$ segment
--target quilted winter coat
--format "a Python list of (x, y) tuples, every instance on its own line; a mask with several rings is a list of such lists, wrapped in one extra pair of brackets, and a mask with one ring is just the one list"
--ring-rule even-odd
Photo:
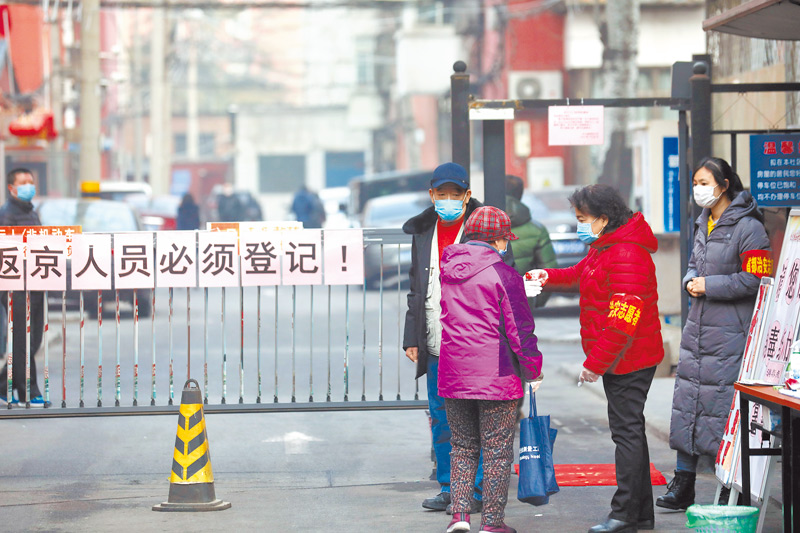
[(706, 295), (692, 299), (688, 319), (683, 331), (672, 408), (670, 439), (671, 448), (693, 455), (717, 455), (734, 393), (733, 384), (739, 373), (748, 328), (760, 281), (759, 275), (743, 271), (743, 254), (759, 250), (769, 251), (769, 242), (757, 204), (748, 191), (739, 193), (730, 206), (724, 211), (710, 235), (707, 230), (710, 209), (704, 209), (696, 222), (694, 245), (683, 287), (694, 277), (705, 277)]
[(625, 374), (651, 367), (660, 363), (664, 355), (657, 302), (658, 298), (655, 268), (651, 255), (657, 251), (657, 240), (641, 213), (635, 213), (626, 224), (613, 231), (603, 235), (593, 243), (587, 256), (575, 266), (562, 269), (547, 269), (548, 279), (545, 290), (563, 292), (580, 290), (580, 318), (582, 345), (586, 358), (583, 367), (597, 374)]
[(472, 241), (465, 244), (454, 244), (444, 249), (441, 272), (442, 292), (441, 306), (442, 338), (438, 374), (438, 388), (440, 396), (448, 398), (494, 400), (512, 400), (523, 397), (521, 379), (532, 381), (541, 374), (542, 358), (534, 331), (534, 322), (526, 299), (522, 277), (510, 266), (505, 264), (495, 249), (483, 242)]

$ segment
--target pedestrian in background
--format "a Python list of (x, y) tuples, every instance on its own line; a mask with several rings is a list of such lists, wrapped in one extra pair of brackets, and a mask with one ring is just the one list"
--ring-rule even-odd
[(189, 193), (185, 193), (177, 211), (176, 226), (178, 230), (196, 230), (200, 228), (199, 207), (195, 202), (193, 196)]
[[(505, 181), (506, 193), (506, 206), (505, 211), (510, 219), (512, 232), (519, 238), (514, 244), (515, 269), (522, 275), (529, 271), (534, 269), (557, 268), (558, 265), (555, 252), (547, 228), (535, 220), (529, 208), (521, 201), (524, 189), (522, 178), (508, 174)], [(549, 298), (549, 293), (543, 293), (536, 297), (529, 299), (531, 310), (544, 306)]]
[(243, 207), (240, 201), (234, 192), (233, 186), (229, 183), (225, 183), (221, 192), (217, 197), (217, 217), (220, 222), (237, 222), (242, 220), (242, 215)]
[(703, 209), (695, 224), (694, 244), (683, 286), (692, 299), (687, 322), (683, 331), (673, 399), (669, 446), (677, 451), (675, 476), (668, 486), (666, 494), (656, 501), (657, 506), (671, 509), (685, 509), (694, 503), (697, 462), (700, 456), (715, 457), (718, 452), (734, 394), (733, 386), (740, 369), (747, 333), (761, 277), (772, 275), (770, 245), (761, 214), (754, 198), (744, 188), (739, 177), (725, 160), (711, 157), (703, 160), (693, 176), (693, 195), (696, 204)]
[(514, 269), (503, 262), (510, 240), (516, 240), (508, 215), (498, 208), (485, 206), (476, 209), (467, 220), (464, 232), (470, 241), (465, 244), (452, 244), (444, 250), (441, 262), (441, 316), (442, 334), (438, 379), (439, 395), (443, 397), (452, 434), (451, 485), (453, 518), (446, 533), (470, 532), (471, 497), (482, 448), (484, 452), (484, 485), (481, 533), (515, 533), (514, 529), (504, 524), (504, 511), (507, 501), (516, 422), (517, 400), (523, 397), (522, 379), (531, 382), (541, 374), (542, 358), (534, 331), (534, 322), (525, 296), (522, 278)]
[(303, 228), (321, 228), (326, 219), (324, 207), (318, 195), (303, 185), (296, 193), (292, 202), (291, 210), (295, 215), (297, 220), (303, 223)]
[[(40, 220), (33, 208), (32, 200), (36, 193), (35, 181), (31, 170), (19, 168), (10, 171), (6, 176), (8, 195), (6, 202), (0, 209), (0, 226), (41, 226)], [(19, 402), (24, 403), (28, 400), (26, 393), (26, 374), (25, 370), (27, 337), (26, 332), (26, 291), (14, 291), (12, 298), (13, 302), (13, 358), (15, 362), (11, 388), (16, 392)], [(39, 291), (30, 291), (30, 381), (31, 404), (45, 404), (39, 388), (36, 369), (35, 355), (41, 345), (43, 332), (44, 308), (43, 293)], [(0, 402), (14, 401), (7, 397), (7, 366), (0, 373)], [(7, 309), (8, 301), (7, 292), (0, 292), (0, 304)]]
[(589, 533), (624, 533), (654, 529), (654, 512), (648, 444), (645, 432), (644, 407), (655, 372), (664, 355), (657, 302), (658, 298), (655, 268), (651, 255), (657, 251), (657, 240), (641, 213), (633, 214), (617, 191), (605, 185), (591, 185), (576, 191), (570, 198), (578, 223), (578, 237), (591, 247), (587, 256), (576, 265), (562, 269), (533, 270), (525, 285), (530, 297), (543, 289), (564, 292), (577, 289), (580, 293), (580, 320), (582, 345), (586, 358), (578, 383), (595, 382), (602, 376), (608, 408), (609, 426), (615, 447), (617, 489), (611, 501), (611, 511), (606, 521), (589, 529)]

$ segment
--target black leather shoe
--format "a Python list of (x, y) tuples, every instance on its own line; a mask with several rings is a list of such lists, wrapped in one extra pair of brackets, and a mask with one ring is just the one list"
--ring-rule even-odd
[(644, 520), (639, 520), (637, 524), (637, 529), (640, 530), (655, 530), (654, 519), (642, 519)]
[(435, 511), (445, 511), (447, 507), (451, 502), (451, 496), (449, 492), (441, 492), (434, 497), (425, 499), (422, 503), (423, 508)]
[(606, 522), (594, 526), (588, 530), (588, 533), (636, 533), (637, 527), (637, 523), (625, 522), (617, 519), (609, 518)]
[[(470, 509), (466, 512), (469, 514), (480, 514), (482, 511), (482, 501), (476, 499), (472, 496), (470, 504)], [(446, 512), (447, 515), (453, 515), (452, 507), (452, 503), (447, 505)]]

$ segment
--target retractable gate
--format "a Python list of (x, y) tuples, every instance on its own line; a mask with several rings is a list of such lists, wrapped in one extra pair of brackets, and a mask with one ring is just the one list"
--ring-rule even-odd
[[(8, 290), (7, 382), (0, 385), (10, 401), (13, 375), (24, 371), (28, 392), (35, 375), (45, 401), (45, 407), (25, 402), (0, 409), (0, 418), (161, 414), (176, 413), (175, 382), (183, 383), (183, 372), (200, 382), (207, 412), (330, 411), (339, 410), (419, 409), (428, 407), (415, 378), (415, 365), (406, 359), (402, 346), (411, 238), (398, 229), (261, 231), (237, 234), (229, 232), (141, 232), (118, 234), (53, 235), (51, 228), (29, 228), (24, 236), (0, 236), (0, 290)], [(35, 362), (38, 375), (32, 374), (31, 327), (36, 330), (36, 291), (43, 291), (43, 343)], [(13, 359), (15, 315), (25, 317), (24, 360)], [(112, 300), (114, 323), (109, 329), (103, 319)], [(52, 328), (54, 313), (60, 306), (60, 327)]]

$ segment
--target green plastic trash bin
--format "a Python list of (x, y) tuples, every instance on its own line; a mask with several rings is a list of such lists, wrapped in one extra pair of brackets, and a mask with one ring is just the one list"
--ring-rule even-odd
[(759, 509), (755, 507), (745, 506), (699, 505), (691, 505), (686, 512), (687, 519), (686, 527), (701, 533), (756, 533)]

